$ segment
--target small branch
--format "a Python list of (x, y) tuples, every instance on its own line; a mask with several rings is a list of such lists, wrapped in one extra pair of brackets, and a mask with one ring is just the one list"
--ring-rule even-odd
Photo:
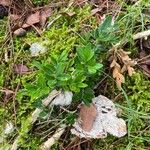
[(134, 35), (133, 36), (134, 41), (135, 40), (148, 37), (149, 35), (150, 37), (150, 30), (146, 30), (148, 31), (143, 31), (138, 33)]
[(61, 127), (56, 130), (55, 134), (51, 137), (45, 142), (44, 142), (40, 148), (40, 150), (49, 150), (53, 144), (54, 145), (56, 142), (57, 141), (58, 141), (61, 136), (62, 135), (64, 131), (66, 126), (62, 127)]
[[(36, 108), (34, 112), (32, 113), (30, 117), (27, 118), (27, 123), (28, 123), (30, 127), (34, 124), (37, 119), (42, 111), (42, 109), (40, 108)], [(42, 101), (42, 102), (45, 107), (49, 105), (49, 104), (60, 92), (61, 91), (53, 90), (48, 96), (48, 97), (43, 100)], [(11, 150), (17, 150), (18, 145), (18, 141), (22, 138), (23, 134), (22, 132), (22, 136), (18, 135), (18, 136), (15, 140), (11, 148)], [(25, 130), (25, 134), (29, 132), (30, 128), (28, 129), (27, 130), (26, 132)]]

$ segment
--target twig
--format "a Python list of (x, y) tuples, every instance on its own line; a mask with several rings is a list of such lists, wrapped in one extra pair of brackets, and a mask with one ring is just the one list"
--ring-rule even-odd
[[(48, 23), (47, 28), (50, 28), (53, 23), (59, 19), (62, 15), (63, 14), (59, 14), (57, 17), (50, 22)], [(64, 12), (69, 10), (69, 8), (73, 5), (74, 1), (72, 2), (70, 2), (70, 3), (67, 8), (66, 8)]]
[(150, 55), (148, 55), (142, 58), (137, 60), (137, 62), (139, 62), (146, 59), (150, 58)]
[[(28, 122), (28, 123), (31, 127), (35, 122), (39, 116), (42, 111), (42, 109), (40, 108), (36, 108), (34, 112), (32, 113), (31, 117), (27, 118)], [(51, 101), (60, 93), (60, 91), (54, 90), (49, 94), (49, 96), (43, 100), (42, 101), (42, 102), (44, 106), (48, 106)], [(16, 150), (17, 149), (19, 140), (23, 137), (19, 135), (14, 142), (11, 148), (11, 150)], [(26, 132), (25, 130), (25, 134), (29, 132), (30, 128), (28, 129), (27, 130)]]
[(54, 145), (57, 140), (59, 140), (59, 139), (63, 133), (65, 129), (66, 126), (62, 127), (61, 127), (56, 130), (55, 134), (51, 137), (45, 142), (44, 142), (40, 148), (40, 150), (49, 150), (50, 149), (52, 145)]
[(70, 111), (65, 108), (62, 106), (59, 107), (66, 112), (73, 114), (78, 110), (72, 111)]
[(138, 33), (134, 35), (133, 36), (134, 41), (135, 40), (143, 38), (148, 38), (146, 37), (150, 36), (150, 30), (146, 30), (148, 31), (143, 31)]

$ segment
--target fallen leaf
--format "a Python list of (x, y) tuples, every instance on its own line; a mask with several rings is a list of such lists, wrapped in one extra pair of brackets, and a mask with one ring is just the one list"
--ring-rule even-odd
[(4, 105), (6, 105), (14, 94), (14, 91), (4, 88), (0, 90), (0, 92), (4, 93), (4, 95), (3, 99)]
[(11, 0), (1, 0), (0, 3), (0, 5), (6, 6), (10, 6), (11, 4)]
[(29, 71), (28, 67), (22, 64), (15, 64), (13, 68), (14, 68), (14, 72), (21, 75), (24, 74), (28, 73)]
[[(136, 61), (131, 59), (129, 56), (129, 54), (132, 52), (127, 52), (122, 49), (118, 49), (115, 47), (113, 47), (113, 48), (109, 50), (109, 55), (110, 55), (109, 59), (110, 63), (111, 61), (110, 68), (112, 68), (113, 72), (112, 75), (113, 73), (113, 78), (117, 79), (116, 80), (117, 85), (120, 90), (121, 88), (122, 83), (125, 83), (125, 79), (123, 73), (127, 71), (129, 76), (132, 76), (135, 72), (134, 68), (133, 68), (137, 63)], [(118, 62), (119, 61), (121, 62)]]
[(47, 7), (46, 7), (41, 11), (40, 16), (40, 25), (43, 27), (45, 25), (47, 18), (51, 16), (52, 12), (51, 8)]
[(95, 106), (96, 105), (92, 104), (89, 106), (84, 105), (86, 104), (82, 104), (80, 108), (80, 112), (79, 117), (81, 119), (81, 123), (82, 129), (86, 131), (90, 131), (91, 130), (95, 119), (97, 115), (97, 111)]
[(114, 58), (111, 64), (110, 63), (110, 68), (113, 68), (116, 64), (116, 60)]
[(127, 68), (129, 76), (132, 76), (135, 72), (133, 67), (129, 66), (127, 66)]
[(21, 17), (19, 15), (15, 14), (10, 14), (10, 17), (11, 21), (15, 21), (19, 19)]
[(26, 34), (26, 30), (22, 29), (24, 28), (20, 28), (14, 31), (14, 35), (19, 36), (24, 36)]
[(40, 13), (38, 10), (37, 12), (28, 16), (26, 21), (22, 26), (22, 28), (27, 28), (35, 24), (40, 22)]
[[(120, 65), (116, 62), (113, 68), (113, 78), (117, 79), (116, 80), (117, 85), (120, 90), (121, 88), (122, 83), (126, 82), (125, 81), (125, 79), (122, 73), (121, 74), (121, 69)], [(113, 63), (113, 62), (112, 61), (112, 63)]]

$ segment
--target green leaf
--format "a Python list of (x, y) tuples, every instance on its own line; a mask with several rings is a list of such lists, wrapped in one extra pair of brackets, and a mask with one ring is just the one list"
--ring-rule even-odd
[(82, 90), (82, 99), (85, 104), (88, 105), (92, 102), (92, 98), (94, 98), (94, 93), (92, 89), (90, 88), (86, 88)]
[(65, 67), (65, 63), (58, 63), (56, 67), (56, 74), (58, 75), (62, 75), (60, 74), (64, 73), (66, 65)]
[(53, 88), (56, 84), (57, 83), (56, 80), (48, 80), (48, 82), (47, 83), (50, 88)]
[(99, 26), (98, 30), (100, 31), (98, 32), (104, 32), (105, 30), (105, 33), (108, 29), (109, 28), (112, 26), (112, 16), (107, 16), (103, 23)]
[(67, 51), (63, 51), (60, 56), (59, 59), (59, 61), (66, 61), (68, 56), (68, 52)]
[(96, 70), (94, 66), (88, 66), (88, 72), (91, 74), (95, 74), (97, 70)]
[(88, 66), (88, 72), (91, 74), (95, 74), (97, 71), (98, 70), (101, 68), (102, 68), (103, 65), (98, 63), (97, 63), (93, 66)]
[(80, 88), (84, 88), (88, 86), (87, 84), (83, 83), (79, 83), (78, 86)]
[(39, 70), (42, 69), (42, 64), (38, 61), (34, 61), (33, 60), (32, 65), (38, 68)]
[(80, 90), (75, 83), (73, 83), (69, 85), (71, 91), (75, 92), (79, 92)]
[(96, 70), (98, 70), (102, 68), (104, 66), (102, 64), (98, 63), (97, 62), (95, 66), (94, 66)]
[(63, 74), (62, 76), (58, 77), (58, 80), (63, 81), (67, 81), (71, 79), (71, 76), (68, 74)]
[(88, 62), (94, 55), (94, 51), (92, 49), (91, 45), (89, 44), (85, 46), (77, 49), (77, 55), (80, 60), (85, 63), (86, 62)]

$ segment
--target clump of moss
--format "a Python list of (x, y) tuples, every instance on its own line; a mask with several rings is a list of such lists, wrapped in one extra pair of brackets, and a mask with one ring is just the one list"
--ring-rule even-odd
[[(76, 44), (79, 44), (81, 39), (80, 36), (83, 32), (86, 32), (84, 27), (86, 23), (87, 24), (92, 27), (96, 25), (95, 20), (90, 14), (91, 6), (86, 4), (83, 8), (77, 7), (70, 7), (67, 12), (74, 12), (77, 14), (73, 17), (63, 16), (63, 15), (52, 24), (49, 28), (45, 30), (41, 37), (38, 37), (35, 31), (28, 31), (24, 37), (13, 37), (13, 58), (10, 58), (8, 65), (8, 69), (5, 69), (6, 65), (3, 65), (4, 71), (1, 72), (0, 77), (0, 85), (2, 88), (5, 84), (7, 88), (15, 90), (18, 84), (20, 89), (22, 88), (22, 82), (31, 81), (30, 79), (35, 77), (34, 72), (26, 77), (22, 77), (18, 75), (13, 72), (12, 67), (14, 63), (23, 63), (29, 67), (33, 65), (33, 60), (32, 56), (30, 55), (29, 50), (30, 45), (35, 42), (44, 43), (48, 50), (46, 54), (38, 57), (33, 59), (34, 60), (45, 61), (54, 53), (60, 54), (63, 51), (73, 51)], [(24, 96), (22, 91), (17, 93), (17, 96), (15, 102), (15, 107), (11, 99), (9, 102), (9, 106), (7, 110), (0, 109), (0, 121), (5, 123), (5, 120), (11, 120), (17, 124), (18, 130), (22, 126), (24, 118), (28, 118), (27, 117), (35, 107), (29, 100), (29, 98)], [(24, 134), (25, 130), (23, 127), (20, 133), (23, 133), (25, 137), (21, 143), (25, 143), (28, 142), (28, 139), (32, 139), (32, 142), (27, 144), (21, 144), (21, 148), (37, 149), (37, 148), (41, 141), (37, 140), (35, 135), (34, 138), (32, 133), (29, 133), (27, 139), (25, 134)], [(65, 10), (66, 11), (66, 8), (62, 8), (61, 10), (57, 11), (49, 18), (49, 22), (53, 21), (57, 16), (59, 14)], [(5, 74), (9, 75), (9, 82), (5, 83), (6, 81), (4, 78)], [(14, 135), (17, 135), (15, 130), (12, 136), (10, 137), (14, 139)], [(14, 106), (17, 115), (13, 116), (14, 110)], [(12, 144), (13, 141), (9, 141), (5, 144)], [(3, 36), (5, 31), (4, 29), (2, 36)], [(33, 143), (37, 143), (33, 147)], [(1, 51), (2, 53), (4, 56), (4, 52)], [(0, 64), (0, 67), (2, 67), (2, 64)], [(0, 35), (1, 33), (3, 31), (0, 31)], [(16, 122), (14, 120), (16, 117)], [(4, 95), (0, 95), (2, 97)]]

